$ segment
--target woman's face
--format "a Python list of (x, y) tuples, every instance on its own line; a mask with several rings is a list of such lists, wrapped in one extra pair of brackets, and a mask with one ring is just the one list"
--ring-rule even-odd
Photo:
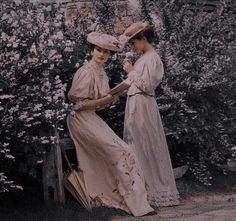
[(142, 38), (144, 39), (131, 39), (129, 42), (129, 44), (132, 50), (136, 53), (141, 54), (145, 51), (146, 45), (146, 39)]
[(91, 51), (92, 58), (96, 63), (100, 64), (104, 64), (111, 56), (111, 52), (109, 50), (98, 47), (100, 46), (95, 46), (92, 52)]

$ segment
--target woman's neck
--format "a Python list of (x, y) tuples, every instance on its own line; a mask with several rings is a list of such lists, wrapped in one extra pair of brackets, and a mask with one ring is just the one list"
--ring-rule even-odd
[(91, 64), (98, 68), (102, 68), (103, 66), (103, 64), (98, 62), (92, 58), (90, 61)]
[(153, 50), (153, 46), (149, 43), (147, 43), (144, 48), (143, 53), (143, 54), (148, 52), (149, 51)]

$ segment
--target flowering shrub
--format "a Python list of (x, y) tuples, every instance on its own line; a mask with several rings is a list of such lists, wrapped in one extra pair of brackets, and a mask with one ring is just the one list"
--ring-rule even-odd
[[(22, 172), (27, 172), (36, 177), (36, 175), (33, 169), (38, 163), (42, 163), (42, 155), (45, 151), (47, 146), (54, 143), (55, 137), (50, 131), (56, 126), (58, 130), (64, 131), (62, 124), (67, 113), (71, 110), (71, 106), (66, 102), (65, 95), (67, 84), (72, 78), (75, 71), (78, 67), (86, 54), (87, 49), (84, 45), (84, 31), (79, 35), (72, 30), (65, 27), (64, 14), (65, 10), (59, 5), (52, 5), (46, 6), (30, 3), (28, 0), (16, 1), (9, 1), (2, 2), (2, 10), (0, 15), (1, 27), (1, 40), (0, 38), (1, 52), (0, 62), (1, 68), (0, 83), (1, 87), (0, 96), (1, 126), (0, 130), (1, 144), (1, 151), (5, 157), (12, 161), (13, 157), (8, 151), (10, 148), (12, 153), (16, 158), (15, 164), (19, 165), (18, 169)], [(4, 167), (1, 160), (0, 168)]]

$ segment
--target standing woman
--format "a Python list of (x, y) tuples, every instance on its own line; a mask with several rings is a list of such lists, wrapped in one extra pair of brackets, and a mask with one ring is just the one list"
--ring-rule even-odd
[(131, 147), (118, 137), (112, 130), (95, 112), (95, 110), (101, 109), (115, 100), (115, 97), (108, 95), (110, 89), (108, 83), (108, 78), (103, 68), (104, 63), (110, 58), (112, 53), (120, 50), (119, 42), (114, 36), (93, 32), (87, 35), (87, 40), (91, 45), (91, 55), (92, 59), (86, 64), (81, 67), (75, 74), (68, 96), (70, 100), (74, 103), (75, 115), (69, 115), (67, 119), (68, 128), (76, 148), (76, 153), (80, 168), (84, 172), (85, 183), (90, 199), (107, 207), (119, 208), (136, 216), (141, 216), (151, 212), (154, 213), (147, 200), (147, 195), (141, 170)]
[(128, 92), (125, 114), (124, 135), (124, 139), (128, 144), (132, 146), (138, 159), (144, 174), (148, 196), (148, 200), (151, 205), (157, 207), (175, 205), (179, 204), (179, 194), (177, 190), (170, 157), (166, 140), (159, 111), (155, 97), (155, 90), (161, 81), (164, 72), (162, 62), (159, 56), (155, 51), (152, 45), (152, 41), (154, 36), (154, 30), (145, 22), (138, 22), (131, 25), (120, 37), (120, 41), (128, 42), (134, 52), (141, 55), (141, 56), (133, 66), (129, 59), (124, 59), (124, 70), (128, 73), (128, 77), (125, 81), (131, 85)]

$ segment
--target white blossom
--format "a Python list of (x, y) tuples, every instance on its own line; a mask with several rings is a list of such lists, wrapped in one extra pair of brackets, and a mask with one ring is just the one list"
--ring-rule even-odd
[(66, 52), (73, 52), (73, 48), (71, 47), (67, 47), (63, 50)]
[(14, 97), (13, 95), (1, 95), (0, 98), (0, 99), (4, 100), (3, 99), (15, 98)]
[(51, 110), (45, 110), (45, 117), (49, 119), (53, 117), (54, 116), (54, 112)]
[(10, 114), (14, 114), (13, 113), (18, 111), (19, 109), (19, 105), (16, 105), (16, 106), (9, 109), (8, 111)]
[(6, 154), (5, 157), (11, 159), (15, 159), (15, 157), (10, 154)]
[(21, 120), (27, 119), (28, 115), (28, 113), (26, 112), (22, 112), (20, 116), (19, 117), (20, 121)]
[(15, 185), (13, 186), (17, 189), (23, 190), (23, 187), (19, 185)]
[(2, 40), (5, 41), (7, 40), (9, 36), (4, 32), (2, 32), (1, 37)]
[(50, 38), (48, 41), (48, 46), (54, 46), (53, 42)]
[(33, 43), (30, 49), (30, 53), (31, 52), (36, 54), (37, 52), (35, 43)]
[[(39, 121), (35, 121), (37, 122), (33, 122), (32, 125), (38, 125), (42, 123)], [(41, 115), (41, 114), (40, 113), (40, 115)]]
[(60, 31), (59, 31), (55, 34), (57, 35), (54, 35), (55, 40), (56, 39), (58, 39), (62, 40), (63, 38), (63, 33)]
[(52, 102), (52, 97), (47, 96), (47, 97), (44, 98), (48, 101), (51, 102)]
[(42, 106), (44, 105), (41, 104), (36, 104), (33, 109), (33, 111), (40, 111)]
[(16, 60), (19, 60), (20, 56), (20, 54), (15, 54), (15, 56), (14, 56)]
[(50, 143), (49, 140), (42, 140), (41, 143), (44, 144)]
[(34, 58), (29, 57), (31, 58), (28, 58), (28, 62), (31, 63), (37, 63), (39, 61), (38, 58), (34, 57)]
[(22, 137), (25, 133), (25, 131), (22, 131), (17, 134), (18, 137)]
[(30, 117), (26, 119), (26, 122), (32, 121), (34, 118)]
[(51, 64), (49, 68), (50, 70), (54, 69), (54, 66), (56, 65), (52, 64)]

